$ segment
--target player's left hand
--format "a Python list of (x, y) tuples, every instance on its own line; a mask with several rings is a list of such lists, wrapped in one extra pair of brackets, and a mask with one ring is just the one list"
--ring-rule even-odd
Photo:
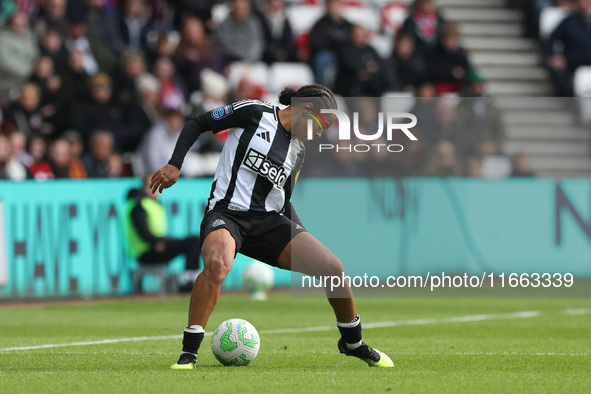
[(167, 163), (166, 165), (162, 167), (152, 176), (150, 186), (154, 195), (158, 190), (161, 194), (164, 189), (165, 189), (170, 187), (176, 183), (178, 179), (180, 174), (180, 170), (176, 167)]

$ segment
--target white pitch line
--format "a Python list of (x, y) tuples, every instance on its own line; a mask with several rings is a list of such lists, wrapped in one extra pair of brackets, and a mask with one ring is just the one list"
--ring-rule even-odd
[(579, 309), (567, 309), (562, 312), (569, 315), (582, 315), (589, 314), (591, 313), (591, 309), (586, 309), (583, 308)]
[[(541, 311), (520, 311), (522, 312), (491, 314), (484, 314), (461, 316), (445, 318), (436, 318), (418, 319), (402, 321), (376, 322), (363, 324), (363, 329), (405, 326), (457, 323), (462, 323), (491, 320), (508, 319), (520, 319), (537, 317), (541, 315)], [(183, 337), (180, 335), (168, 335), (166, 336), (150, 336), (123, 338), (109, 339), (94, 341), (78, 342), (68, 343), (6, 348), (0, 349), (1, 352), (43, 349), (76, 346), (86, 346), (108, 344), (126, 342), (179, 339)], [(274, 334), (282, 334), (312, 332), (332, 331), (336, 328), (332, 326), (320, 326), (316, 327), (291, 328), (268, 330), (261, 330), (260, 333), (265, 335)], [(586, 314), (591, 313), (591, 309), (583, 309), (573, 310), (567, 309), (562, 313), (575, 314)], [(207, 331), (206, 336), (212, 335), (212, 333)]]
[(138, 337), (122, 338), (110, 339), (95, 341), (78, 342), (59, 344), (50, 344), (33, 346), (21, 347), (16, 347), (0, 349), (0, 351), (34, 350), (39, 349), (56, 348), (60, 347), (79, 346), (85, 346), (107, 344), (124, 342), (145, 341), (154, 340), (177, 339), (183, 337), (180, 335), (170, 335), (168, 336), (150, 336)]

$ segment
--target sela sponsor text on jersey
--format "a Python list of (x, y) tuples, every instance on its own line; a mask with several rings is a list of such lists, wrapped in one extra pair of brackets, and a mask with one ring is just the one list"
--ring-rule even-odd
[(250, 148), (244, 160), (244, 165), (255, 172), (271, 181), (276, 187), (281, 188), (285, 182), (289, 175), (284, 167), (275, 165), (269, 161), (265, 155), (251, 148)]

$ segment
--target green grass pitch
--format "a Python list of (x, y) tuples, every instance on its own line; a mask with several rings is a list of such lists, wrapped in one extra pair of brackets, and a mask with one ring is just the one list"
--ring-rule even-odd
[[(588, 299), (359, 299), (357, 303), (364, 324), (370, 326), (363, 331), (365, 341), (390, 355), (396, 366), (391, 369), (370, 368), (358, 360), (340, 355), (337, 350), (338, 330), (333, 329), (305, 332), (307, 327), (334, 327), (335, 321), (326, 300), (292, 298), (287, 294), (273, 294), (267, 302), (252, 301), (245, 295), (222, 296), (206, 330), (211, 331), (224, 319), (238, 317), (250, 321), (261, 332), (261, 349), (256, 360), (247, 367), (223, 367), (213, 357), (210, 346), (210, 337), (206, 337), (198, 358), (197, 369), (190, 371), (173, 371), (168, 368), (179, 357), (180, 338), (160, 338), (180, 334), (186, 321), (188, 297), (127, 299), (57, 305), (31, 306), (3, 305), (0, 311), (0, 393), (250, 393), (316, 393), (416, 392), (425, 393), (450, 392), (591, 392), (591, 306)], [(12, 348), (139, 337), (145, 340), (22, 350), (5, 350)], [(281, 329), (293, 329), (297, 332), (282, 333)], [(387, 322), (385, 327), (376, 327), (378, 322)]]

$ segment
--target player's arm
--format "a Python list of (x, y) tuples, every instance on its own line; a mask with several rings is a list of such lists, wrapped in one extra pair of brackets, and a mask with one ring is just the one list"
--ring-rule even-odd
[(158, 190), (160, 192), (176, 183), (180, 175), (180, 170), (185, 157), (189, 150), (200, 135), (208, 131), (218, 132), (229, 128), (238, 126), (244, 121), (246, 108), (235, 109), (235, 103), (224, 107), (195, 116), (186, 123), (180, 134), (176, 144), (171, 158), (168, 163), (161, 168), (152, 176), (150, 187), (154, 193)]

